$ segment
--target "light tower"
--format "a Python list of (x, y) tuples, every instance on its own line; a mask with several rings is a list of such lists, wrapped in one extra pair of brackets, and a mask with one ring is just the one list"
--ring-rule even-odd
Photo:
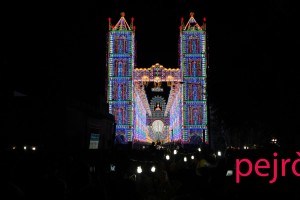
[(115, 116), (116, 124), (116, 136), (119, 142), (124, 143), (132, 141), (133, 125), (133, 118), (132, 114), (133, 108), (133, 92), (132, 75), (135, 64), (135, 28), (133, 25), (133, 17), (131, 20), (131, 25), (128, 24), (125, 18), (125, 13), (121, 12), (121, 17), (117, 23), (117, 24), (113, 26), (109, 17), (109, 29), (107, 37), (107, 70), (108, 74), (107, 85), (107, 101), (109, 105), (109, 112)]
[(189, 21), (184, 25), (184, 18), (181, 19), (179, 47), (179, 62), (181, 69), (183, 84), (183, 143), (193, 143), (193, 140), (201, 138), (202, 142), (208, 143), (208, 135), (207, 96), (206, 89), (207, 67), (207, 55), (206, 32), (206, 20), (204, 17), (202, 27), (198, 24), (194, 17), (194, 13), (191, 11)]

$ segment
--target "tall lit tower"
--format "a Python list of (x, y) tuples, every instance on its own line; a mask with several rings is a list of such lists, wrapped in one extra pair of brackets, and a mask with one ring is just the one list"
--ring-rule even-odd
[(106, 96), (107, 94), (107, 101), (109, 105), (109, 112), (115, 116), (116, 124), (116, 135), (118, 138), (122, 138), (122, 143), (126, 143), (132, 141), (133, 127), (133, 86), (132, 77), (133, 71), (135, 64), (135, 28), (133, 25), (133, 17), (131, 20), (131, 25), (128, 24), (125, 18), (125, 14), (123, 11), (119, 20), (116, 25), (112, 25), (110, 17), (109, 20), (109, 29), (107, 37), (107, 68), (108, 72), (107, 87)]
[(198, 24), (194, 17), (194, 13), (191, 11), (189, 21), (184, 25), (184, 18), (181, 19), (179, 47), (179, 62), (181, 70), (183, 83), (183, 128), (183, 143), (192, 143), (192, 138), (201, 138), (203, 142), (208, 143), (208, 135), (207, 96), (206, 89), (207, 67), (207, 55), (206, 32), (206, 20), (204, 17), (202, 27)]

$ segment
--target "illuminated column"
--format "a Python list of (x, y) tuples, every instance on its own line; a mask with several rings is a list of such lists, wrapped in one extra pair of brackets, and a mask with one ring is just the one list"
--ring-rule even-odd
[(182, 17), (181, 21), (179, 47), (179, 61), (182, 72), (183, 88), (183, 143), (189, 143), (190, 136), (196, 135), (200, 136), (204, 142), (208, 143), (207, 105), (206, 84), (207, 55), (206, 36), (206, 21), (204, 17), (202, 26), (200, 26), (194, 18), (194, 13), (191, 13), (187, 24), (184, 24)]
[[(122, 11), (121, 17), (115, 26), (111, 25), (111, 20), (109, 17), (109, 28), (107, 40), (107, 70), (108, 74), (107, 81), (107, 89), (106, 93), (107, 97), (107, 101), (109, 105), (109, 112), (115, 116), (116, 120), (116, 135), (123, 135), (126, 141), (123, 141), (126, 143), (132, 141), (133, 125), (133, 91), (132, 74), (135, 63), (135, 29), (133, 25), (133, 19), (132, 17), (130, 26), (125, 19), (125, 15)], [(119, 113), (115, 114), (117, 110)]]
[(141, 99), (137, 88), (134, 92), (134, 98), (135, 96), (134, 105), (134, 138), (132, 138), (136, 141), (146, 142), (147, 138), (148, 129), (146, 119), (146, 110)]

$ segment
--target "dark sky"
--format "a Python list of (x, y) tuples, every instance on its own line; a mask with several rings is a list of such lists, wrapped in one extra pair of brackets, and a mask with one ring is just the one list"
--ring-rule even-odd
[(220, 110), (224, 119), (232, 123), (239, 123), (246, 120), (259, 120), (276, 127), (281, 131), (288, 130), (299, 131), (298, 123), (299, 101), (299, 67), (298, 56), (300, 43), (299, 38), (298, 24), (299, 16), (297, 7), (287, 0), (262, 1), (240, 1), (176, 0), (170, 5), (169, 1), (157, 0), (147, 1), (104, 0), (100, 1), (85, 1), (67, 4), (41, 1), (32, 3), (27, 2), (10, 3), (7, 8), (3, 7), (4, 54), (4, 66), (12, 71), (14, 88), (30, 95), (40, 95), (49, 96), (66, 94), (75, 96), (91, 102), (97, 102), (101, 95), (104, 95), (106, 46), (106, 34), (108, 30), (108, 20), (111, 16), (113, 24), (118, 22), (121, 12), (125, 11), (125, 17), (129, 23), (132, 16), (135, 20), (137, 45), (137, 67), (149, 67), (157, 62), (167, 67), (178, 67), (178, 43), (180, 18), (184, 17), (186, 23), (192, 10), (195, 14), (195, 18), (201, 25), (203, 16), (207, 18), (207, 28), (209, 40), (209, 96), (212, 104)]

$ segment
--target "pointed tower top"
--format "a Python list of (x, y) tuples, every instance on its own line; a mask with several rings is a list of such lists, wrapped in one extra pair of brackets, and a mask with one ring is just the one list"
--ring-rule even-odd
[(132, 27), (128, 25), (128, 24), (124, 16), (125, 16), (125, 12), (122, 12), (120, 13), (121, 17), (117, 23), (113, 28), (113, 30), (132, 30)]
[(194, 12), (190, 12), (190, 18), (185, 26), (183, 30), (202, 30), (202, 29), (194, 18)]

